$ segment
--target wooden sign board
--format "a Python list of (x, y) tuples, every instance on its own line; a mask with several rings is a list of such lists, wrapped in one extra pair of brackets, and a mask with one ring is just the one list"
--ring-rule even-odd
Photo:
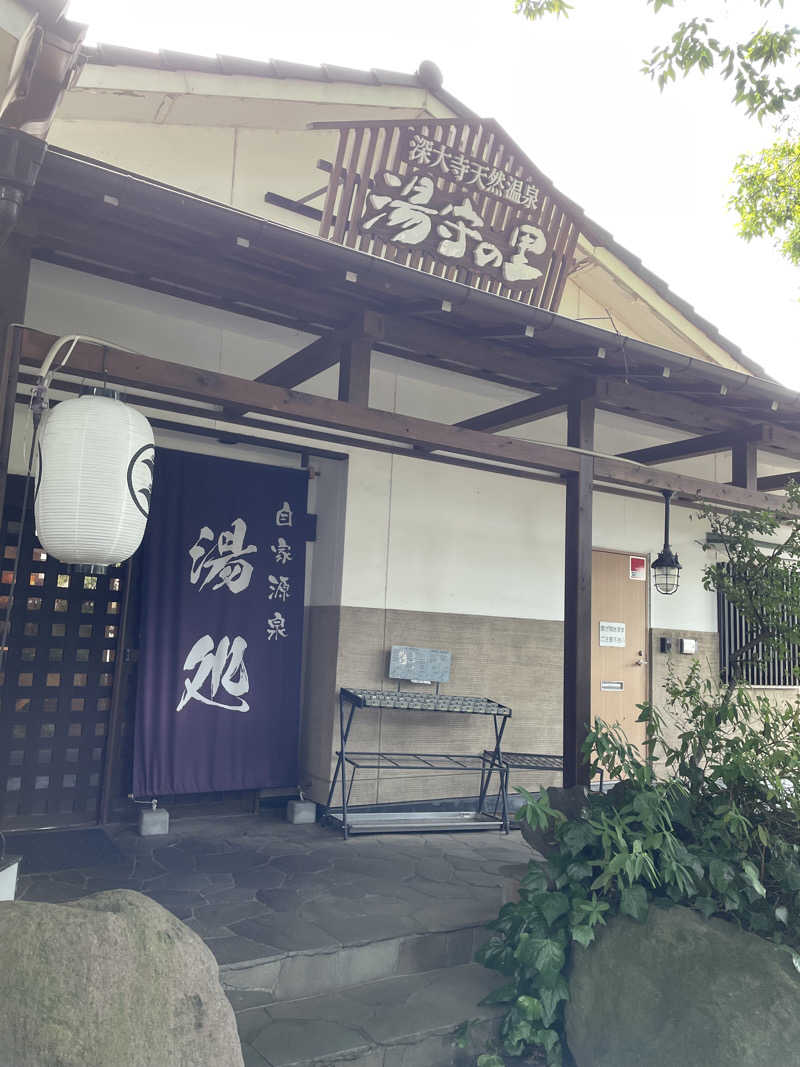
[(578, 233), (575, 209), (558, 193), (493, 120), (416, 120), (396, 123), (314, 124), (339, 130), (339, 146), (331, 174), (320, 231), (324, 238), (442, 277), (555, 311), (571, 266)]

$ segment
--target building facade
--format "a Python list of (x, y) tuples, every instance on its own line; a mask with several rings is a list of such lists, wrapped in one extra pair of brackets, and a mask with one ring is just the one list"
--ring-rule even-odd
[[(317, 517), (316, 537), (307, 547), (298, 787), (321, 804), (326, 800), (338, 749), (337, 694), (342, 686), (388, 689), (387, 654), (394, 644), (449, 650), (453, 658), (449, 693), (490, 697), (514, 710), (503, 741), (509, 751), (562, 754), (566, 699), (635, 731), (635, 703), (659, 696), (670, 660), (680, 662), (680, 640), (689, 639), (712, 675), (718, 667), (717, 602), (701, 585), (706, 529), (697, 515), (697, 500), (729, 501), (754, 505), (798, 466), (791, 397), (547, 181), (498, 127), (491, 129), (443, 89), (438, 70), (426, 62), (414, 76), (99, 48), (94, 51), (57, 111), (41, 176), (17, 233), (28, 282), (19, 320), (26, 326), (8, 461), (12, 477), (27, 472), (32, 431), (27, 399), (35, 376), (34, 335), (96, 337), (114, 350), (141, 353), (196, 371), (292, 389), (320, 401), (305, 421), (294, 414), (282, 423), (226, 401), (175, 412), (147, 379), (122, 385), (127, 397), (153, 420), (158, 448), (309, 471), (308, 511)], [(6, 752), (22, 753), (0, 766), (3, 826), (91, 820), (124, 811), (136, 714), (136, 631), (131, 628), (124, 648), (116, 631), (104, 647), (114, 652), (117, 719), (97, 735), (94, 784), (75, 808), (60, 770), (36, 796), (22, 781), (42, 778), (37, 752), (64, 760), (66, 751), (34, 728), (22, 736), (8, 700), (3, 707)], [(365, 751), (479, 753), (492, 743), (489, 722), (377, 709), (356, 719), (350, 746)], [(351, 803), (372, 805), (476, 795), (476, 776), (425, 770), (401, 773), (384, 767), (360, 772)], [(661, 546), (665, 489), (677, 481), (671, 540), (683, 567), (677, 596), (652, 593), (648, 562)], [(388, 186), (393, 129), (438, 146), (449, 170), (433, 173), (430, 154)], [(579, 457), (591, 457), (589, 542), (568, 499), (582, 475)], [(508, 438), (524, 447), (554, 446), (575, 470), (498, 451)], [(563, 213), (559, 222), (520, 214), (526, 184)], [(427, 230), (436, 207), (439, 249), (399, 247), (396, 233)], [(36, 722), (67, 738), (74, 720), (63, 696), (53, 715), (35, 708)], [(422, 431), (433, 424), (486, 435), (486, 449), (450, 436), (433, 445)], [(388, 417), (357, 424), (321, 405), (326, 399)], [(370, 204), (375, 217), (401, 211), (394, 232), (346, 229), (368, 219)], [(477, 160), (485, 162), (480, 201), (461, 196)], [(561, 251), (539, 271), (533, 228)], [(554, 771), (526, 771), (512, 781), (528, 787), (559, 780)], [(481, 230), (490, 202), (510, 251)], [(592, 600), (569, 583), (587, 561)], [(495, 168), (505, 175), (493, 201), (486, 184)], [(451, 131), (475, 138), (472, 157)], [(454, 262), (441, 264), (442, 240), (449, 240)], [(455, 257), (461, 241), (481, 261)], [(404, 419), (418, 436), (402, 442)], [(530, 177), (516, 193), (509, 177)], [(59, 378), (53, 398), (69, 396)], [(623, 623), (622, 644), (610, 627)]]

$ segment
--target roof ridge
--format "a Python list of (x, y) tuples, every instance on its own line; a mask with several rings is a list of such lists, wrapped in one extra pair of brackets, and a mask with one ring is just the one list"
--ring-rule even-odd
[(439, 67), (431, 60), (423, 60), (414, 74), (373, 68), (368, 71), (331, 64), (314, 65), (279, 59), (260, 60), (221, 54), (202, 55), (167, 49), (149, 51), (126, 46), (100, 42), (83, 48), (83, 54), (89, 64), (112, 66), (132, 66), (171, 71), (184, 70), (223, 75), (241, 75), (282, 79), (292, 78), (330, 83), (346, 83), (366, 85), (406, 86), (425, 89), (453, 111), (457, 117), (470, 118), (475, 114), (455, 97), (443, 88), (443, 78)]

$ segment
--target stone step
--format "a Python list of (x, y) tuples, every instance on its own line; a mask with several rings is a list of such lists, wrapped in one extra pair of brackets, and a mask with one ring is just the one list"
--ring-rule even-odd
[(502, 1006), (481, 1006), (479, 1002), (504, 979), (477, 964), (470, 963), (448, 968), (383, 979), (320, 995), (239, 1010), (236, 1014), (246, 1067), (330, 1067), (345, 1063), (352, 1067), (452, 1067), (474, 1063), (476, 1050), (458, 1050), (453, 1043), (454, 1034), (465, 1020), (472, 1021), (471, 1031), (478, 1046), (488, 1035), (494, 1019), (502, 1013)]
[(477, 948), (488, 936), (485, 926), (473, 924), (452, 929), (405, 935), (362, 943), (328, 947), (315, 950), (289, 951), (259, 959), (220, 966), (221, 982), (236, 1010), (331, 993), (368, 982), (428, 972), (471, 963)]

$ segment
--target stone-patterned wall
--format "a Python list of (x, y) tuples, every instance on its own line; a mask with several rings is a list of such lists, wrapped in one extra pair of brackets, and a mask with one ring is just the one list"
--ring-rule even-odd
[[(505, 750), (561, 753), (562, 629), (560, 622), (349, 607), (311, 608), (306, 662), (310, 664), (321, 648), (325, 664), (308, 668), (306, 688), (302, 751), (302, 764), (315, 801), (325, 802), (339, 742), (336, 694), (341, 686), (380, 688), (393, 688), (387, 677), (387, 655), (392, 645), (405, 644), (448, 649), (453, 653), (452, 675), (445, 691), (466, 695), (488, 696), (511, 707), (514, 714), (503, 737)], [(357, 710), (348, 746), (351, 750), (460, 753), (476, 754), (493, 743), (492, 721), (486, 717)], [(416, 799), (477, 795), (480, 775), (468, 773), (442, 774), (361, 770), (350, 798), (354, 804), (390, 803)], [(510, 784), (533, 788), (557, 782), (554, 773), (517, 772)], [(335, 628), (325, 613), (338, 611), (338, 656), (334, 679), (330, 671), (329, 651)]]
[[(310, 607), (309, 612), (301, 751), (302, 783), (317, 802), (325, 802), (339, 745), (337, 696), (340, 686), (393, 688), (387, 677), (387, 656), (392, 644), (409, 644), (450, 650), (453, 654), (452, 678), (445, 691), (467, 695), (488, 696), (510, 706), (514, 712), (504, 737), (505, 751), (561, 753), (562, 725), (563, 626), (562, 622), (348, 607)], [(348, 747), (354, 751), (385, 751), (477, 753), (492, 743), (492, 720), (476, 717), (364, 710), (357, 711)], [(355, 805), (476, 795), (479, 775), (361, 770), (350, 798)], [(665, 711), (664, 685), (670, 664), (682, 676), (698, 658), (705, 677), (719, 677), (718, 635), (714, 632), (654, 628), (650, 635), (651, 694), (656, 705)], [(560, 774), (513, 771), (511, 784), (531, 788), (560, 783)], [(677, 651), (681, 636), (697, 640), (697, 656), (682, 655)], [(675, 741), (681, 725), (666, 713), (668, 737)], [(667, 655), (659, 651), (661, 637), (672, 638), (673, 652)], [(795, 690), (770, 691), (777, 699), (794, 697)]]
[[(651, 698), (656, 707), (665, 714), (667, 740), (672, 743), (676, 742), (681, 726), (666, 706), (666, 695), (663, 689), (671, 666), (679, 677), (684, 677), (695, 660), (700, 660), (702, 676), (715, 680), (719, 678), (719, 640), (717, 632), (708, 632), (657, 628), (650, 631)], [(694, 638), (697, 642), (697, 653), (693, 655), (682, 654), (678, 651), (680, 638)], [(671, 638), (673, 649), (672, 653), (661, 653), (660, 648), (661, 638)]]

